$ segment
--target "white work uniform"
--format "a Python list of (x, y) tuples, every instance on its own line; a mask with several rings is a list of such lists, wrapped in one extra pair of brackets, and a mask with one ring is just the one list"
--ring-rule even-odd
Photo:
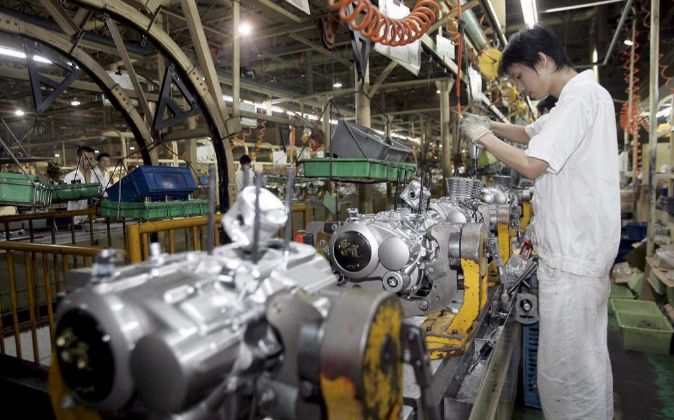
[(611, 95), (596, 82), (592, 71), (588, 70), (573, 77), (562, 89), (558, 102), (544, 120), (525, 127), (530, 140), (526, 154), (549, 163), (548, 169), (535, 180), (535, 191), (532, 203), (535, 215), (532, 238), (541, 262), (538, 273), (540, 326), (538, 364), (538, 387), (545, 419), (613, 419), (612, 374), (607, 345), (607, 304), (610, 291), (609, 271), (617, 254), (621, 229), (618, 154), (614, 106)]
[[(86, 183), (85, 177), (82, 171), (78, 168), (74, 169), (76, 170), (69, 172), (64, 178), (64, 184), (71, 184), (74, 180), (78, 180), (81, 183)], [(85, 198), (84, 200), (74, 200), (68, 201), (67, 206), (67, 210), (79, 210), (88, 208), (88, 202)], [(83, 222), (88, 219), (84, 216), (74, 216), (74, 223), (77, 224), (83, 223)], [(99, 183), (95, 175), (93, 170), (90, 171), (89, 183)]]
[(95, 174), (96, 183), (97, 182), (101, 184), (99, 191), (104, 197), (107, 197), (107, 193), (105, 193), (105, 191), (109, 186), (110, 188), (109, 181), (109, 173), (106, 171), (104, 174), (99, 167), (97, 167), (93, 169), (93, 173)]
[(240, 191), (239, 192), (246, 186), (254, 185), (255, 181), (255, 175), (252, 169), (248, 169), (248, 176), (247, 185), (244, 186), (244, 172), (241, 170), (236, 171), (235, 178), (236, 176), (236, 181), (237, 191)]

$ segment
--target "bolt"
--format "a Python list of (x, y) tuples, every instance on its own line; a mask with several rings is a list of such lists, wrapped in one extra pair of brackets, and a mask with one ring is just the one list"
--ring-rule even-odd
[(434, 268), (432, 266), (428, 266), (426, 270), (427, 274), (433, 274), (434, 272)]
[(429, 307), (429, 302), (426, 300), (424, 300), (419, 303), (419, 308), (424, 311), (428, 309)]
[(398, 280), (394, 277), (390, 277), (387, 279), (387, 283), (389, 287), (394, 288), (398, 286)]
[(527, 311), (531, 310), (532, 306), (529, 302), (525, 302), (523, 305), (523, 309), (526, 311)]

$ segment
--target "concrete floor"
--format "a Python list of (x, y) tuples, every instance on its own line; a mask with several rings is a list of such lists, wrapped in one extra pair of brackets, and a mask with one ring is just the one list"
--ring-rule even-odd
[[(613, 315), (610, 315), (608, 336), (609, 348), (613, 370), (614, 386), (614, 392), (615, 420), (661, 420), (674, 419), (674, 356), (626, 350), (622, 348), (620, 337), (620, 330)], [(524, 407), (520, 399), (513, 414), (513, 420), (537, 420), (545, 418), (540, 410)]]

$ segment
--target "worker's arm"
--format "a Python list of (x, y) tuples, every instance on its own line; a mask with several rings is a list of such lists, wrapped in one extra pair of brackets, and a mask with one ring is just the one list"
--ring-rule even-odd
[(524, 126), (514, 124), (504, 123), (494, 121), (490, 121), (489, 127), (497, 136), (502, 137), (514, 142), (527, 145), (530, 139), (526, 131)]
[(525, 155), (525, 151), (514, 147), (506, 143), (490, 133), (486, 133), (474, 142), (481, 145), (488, 151), (507, 166), (515, 170), (527, 178), (534, 179), (541, 175), (548, 167), (548, 163), (543, 160)]

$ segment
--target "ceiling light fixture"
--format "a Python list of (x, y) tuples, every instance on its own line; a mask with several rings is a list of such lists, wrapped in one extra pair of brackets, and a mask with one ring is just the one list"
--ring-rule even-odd
[(341, 88), (342, 88), (343, 84), (341, 82), (337, 81), (338, 82), (333, 83), (333, 87), (338, 89)]
[(624, 45), (628, 46), (632, 46), (633, 45), (633, 41), (629, 39), (625, 39), (624, 41)]
[(524, 20), (528, 28), (532, 27), (536, 24), (538, 19), (537, 14), (536, 0), (520, 0), (521, 7)]
[(16, 116), (20, 117), (25, 115), (25, 113), (22, 109), (18, 109), (14, 111), (15, 116)]
[(253, 29), (252, 25), (248, 22), (242, 22), (239, 27), (239, 34), (242, 36), (248, 36), (252, 33)]
[(439, 88), (437, 91), (436, 89), (436, 94), (441, 94), (441, 90)]
[(585, 8), (608, 4), (613, 3), (622, 2), (625, 0), (602, 0), (604, 1), (599, 1), (588, 3), (574, 5), (555, 8), (545, 10), (541, 13), (551, 13), (567, 11)]
[(134, 146), (130, 146), (129, 149), (133, 151), (134, 149), (135, 151), (135, 147)]
[(70, 105), (74, 107), (76, 107), (82, 104), (81, 103), (81, 102), (76, 99), (75, 99), (71, 101)]
[(60, 154), (59, 153), (55, 153), (54, 156), (55, 158), (59, 158), (60, 156)]
[(593, 71), (595, 75), (596, 80), (599, 80), (598, 65), (597, 66), (598, 57), (598, 53), (596, 47), (593, 49), (592, 56), (592, 63), (594, 63), (593, 67)]

